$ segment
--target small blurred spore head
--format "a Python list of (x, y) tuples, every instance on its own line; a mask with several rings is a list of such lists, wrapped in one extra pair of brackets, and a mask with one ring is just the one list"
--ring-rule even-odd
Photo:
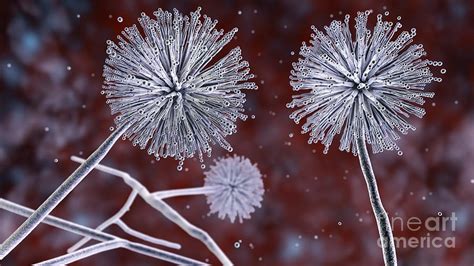
[(207, 195), (207, 201), (210, 206), (210, 214), (217, 213), (219, 218), (224, 219), (228, 217), (232, 223), (238, 218), (241, 224), (244, 219), (250, 219), (250, 214), (254, 212), (256, 208), (261, 207), (261, 201), (263, 200), (264, 188), (261, 174), (256, 164), (252, 164), (250, 160), (244, 157), (234, 155), (233, 157), (221, 158), (216, 161), (205, 174), (205, 187), (211, 187), (215, 188), (215, 192)]

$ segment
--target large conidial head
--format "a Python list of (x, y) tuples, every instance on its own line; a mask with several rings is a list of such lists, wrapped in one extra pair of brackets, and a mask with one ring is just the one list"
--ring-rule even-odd
[(293, 66), (290, 78), (290, 83), (294, 91), (304, 90), (302, 94), (294, 95), (291, 103), (286, 106), (290, 108), (298, 108), (289, 116), (297, 123), (306, 118), (302, 128), (302, 133), (310, 133), (309, 143), (321, 142), (325, 146), (324, 153), (327, 153), (335, 135), (342, 133), (339, 149), (357, 154), (356, 139), (364, 134), (365, 139), (372, 147), (374, 153), (386, 150), (400, 150), (395, 141), (400, 138), (397, 132), (404, 134), (415, 129), (406, 119), (412, 115), (422, 118), (426, 111), (419, 106), (425, 103), (424, 97), (433, 98), (434, 92), (423, 92), (426, 85), (434, 81), (440, 82), (441, 78), (433, 77), (429, 66), (441, 66), (442, 62), (434, 62), (423, 58), (426, 54), (421, 44), (411, 44), (416, 34), (416, 30), (397, 32), (401, 27), (401, 22), (392, 23), (382, 20), (382, 15), (378, 14), (375, 27), (372, 32), (367, 27), (367, 20), (372, 11), (359, 12), (355, 20), (355, 39), (353, 39), (349, 25), (349, 15), (346, 15), (344, 22), (334, 21), (325, 29), (326, 33), (319, 31), (313, 26), (312, 39), (308, 47), (304, 42), (300, 51), (301, 58)]
[(174, 14), (160, 9), (154, 13), (155, 18), (151, 18), (143, 13), (139, 19), (141, 30), (135, 25), (127, 28), (118, 37), (118, 44), (107, 40), (107, 58), (104, 67), (104, 81), (103, 91), (111, 108), (112, 114), (117, 114), (115, 121), (117, 127), (130, 122), (130, 127), (124, 135), (142, 149), (148, 148), (148, 153), (159, 157), (173, 157), (181, 161), (198, 154), (202, 162), (203, 154), (211, 155), (211, 144), (217, 144), (229, 151), (233, 151), (231, 146), (224, 138), (236, 132), (236, 119), (245, 120), (247, 116), (242, 113), (246, 95), (240, 90), (257, 88), (253, 82), (245, 82), (253, 77), (246, 61), (242, 61), (240, 48), (235, 48), (220, 58), (214, 58), (233, 37), (237, 30), (236, 28), (227, 33), (215, 29), (217, 22), (204, 15), (202, 21), (199, 8), (189, 16), (184, 16), (174, 9)]
[(257, 166), (252, 164), (248, 158), (233, 155), (235, 157), (221, 158), (215, 162), (215, 165), (211, 166), (209, 171), (205, 172), (205, 187), (213, 187), (215, 192), (207, 195), (207, 201), (210, 206), (210, 213), (218, 213), (219, 218), (224, 219), (227, 215), (233, 224), (237, 216), (242, 224), (243, 219), (249, 219), (251, 213), (255, 211), (255, 207), (260, 207), (264, 192), (262, 176)]

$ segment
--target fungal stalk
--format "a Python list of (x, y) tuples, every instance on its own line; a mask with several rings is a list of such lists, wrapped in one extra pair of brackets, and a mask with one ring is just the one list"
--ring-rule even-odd
[(224, 138), (236, 132), (236, 119), (246, 120), (247, 116), (243, 114), (244, 109), (245, 95), (242, 90), (258, 88), (253, 82), (245, 82), (253, 77), (246, 61), (242, 61), (240, 48), (234, 48), (226, 55), (216, 60), (216, 56), (233, 38), (236, 28), (225, 34), (222, 30), (215, 29), (217, 22), (204, 15), (201, 21), (200, 8), (188, 16), (184, 16), (176, 10), (171, 13), (160, 9), (154, 13), (155, 18), (150, 18), (144, 12), (138, 20), (144, 34), (135, 25), (126, 28), (118, 38), (118, 44), (108, 39), (106, 52), (108, 56), (105, 62), (103, 74), (105, 79), (102, 94), (105, 94), (113, 115), (117, 115), (115, 119), (116, 129), (111, 135), (6, 241), (0, 247), (0, 260), (10, 253), (85, 177), (104, 157), (119, 137), (131, 140), (133, 145), (145, 149), (157, 159), (171, 157), (179, 161), (178, 170), (182, 168), (183, 160), (197, 155), (202, 163), (204, 154), (211, 155), (211, 144), (217, 144), (228, 151), (233, 151), (231, 146)]
[[(81, 225), (50, 215), (49, 215), (41, 222), (72, 233), (102, 242), (98, 246), (94, 246), (84, 249), (40, 263), (45, 265), (70, 263), (98, 253), (98, 251), (103, 252), (112, 249), (119, 248), (123, 248), (143, 255), (177, 264), (196, 265), (206, 265), (205, 263), (179, 255), (142, 244), (123, 239), (111, 234), (107, 233)], [(12, 213), (25, 217), (30, 216), (34, 211), (31, 209), (4, 199), (0, 198), (0, 208)], [(94, 247), (99, 249), (100, 250), (94, 249)]]
[(68, 195), (105, 156), (112, 147), (113, 145), (127, 129), (129, 125), (125, 125), (113, 132), (99, 148), (65, 180), (48, 198), (38, 209), (34, 211), (22, 225), (0, 245), (0, 261), (7, 255), (25, 238), (41, 223), (62, 200)]
[(396, 255), (396, 251), (389, 217), (383, 206), (378, 190), (376, 179), (372, 167), (370, 159), (364, 139), (361, 137), (356, 139), (359, 160), (361, 169), (367, 185), (370, 201), (378, 228), (382, 249), (384, 260), (386, 265), (397, 265)]
[(308, 47), (304, 42), (300, 50), (301, 57), (293, 66), (290, 78), (290, 83), (294, 91), (305, 91), (295, 95), (287, 107), (297, 109), (289, 116), (298, 124), (303, 118), (302, 133), (309, 133), (308, 144), (321, 142), (325, 147), (323, 152), (326, 154), (336, 134), (341, 134), (339, 149), (359, 156), (361, 168), (367, 183), (370, 199), (378, 227), (382, 245), (385, 265), (397, 265), (396, 253), (391, 229), (379, 195), (375, 178), (365, 144), (370, 144), (374, 154), (386, 150), (396, 150), (402, 154), (396, 142), (400, 137), (397, 133), (407, 134), (408, 130), (416, 130), (406, 119), (412, 115), (422, 118), (426, 111), (421, 107), (425, 102), (425, 98), (433, 98), (434, 92), (424, 92), (424, 87), (433, 81), (441, 82), (441, 78), (433, 76), (429, 66), (441, 66), (443, 63), (422, 59), (426, 54), (422, 45), (412, 43), (417, 30), (404, 31), (397, 35), (397, 31), (403, 26), (398, 22), (394, 23), (382, 20), (383, 15), (379, 14), (373, 32), (367, 28), (368, 18), (372, 11), (364, 12), (358, 12), (355, 22), (355, 38), (353, 39), (349, 24), (350, 15), (346, 15), (344, 22), (333, 20), (323, 33), (312, 26), (314, 33)]

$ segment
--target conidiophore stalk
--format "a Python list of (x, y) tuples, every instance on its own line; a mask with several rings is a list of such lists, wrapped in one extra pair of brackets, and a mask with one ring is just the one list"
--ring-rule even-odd
[(153, 196), (157, 198), (162, 200), (175, 197), (187, 196), (200, 195), (205, 195), (215, 193), (217, 192), (217, 188), (216, 186), (210, 187), (203, 186), (203, 187), (186, 188), (180, 189), (176, 189), (160, 191), (152, 193)]
[[(199, 240), (206, 245), (211, 252), (216, 255), (216, 256), (223, 265), (232, 265), (232, 263), (207, 232), (195, 226), (189, 222), (170, 206), (160, 199), (152, 196), (148, 189), (127, 173), (116, 169), (98, 164), (96, 167), (97, 170), (108, 173), (114, 176), (120, 177), (132, 190), (137, 192), (141, 196), (143, 200), (155, 209), (162, 213), (166, 218), (180, 227), (191, 236)], [(73, 156), (71, 160), (78, 162), (83, 162), (83, 159)]]
[(363, 136), (356, 139), (359, 159), (361, 169), (366, 181), (370, 200), (378, 228), (384, 260), (386, 265), (393, 266), (397, 265), (396, 251), (394, 243), (393, 235), (390, 223), (390, 220), (384, 208), (378, 191), (376, 179), (372, 167)]
[[(126, 240), (110, 234), (83, 226), (48, 214), (43, 221), (43, 223), (50, 225), (68, 232), (70, 232), (81, 236), (88, 237), (97, 241), (104, 242), (109, 242), (115, 240), (121, 241), (120, 248), (124, 248), (134, 252), (158, 259), (181, 265), (206, 265), (205, 263), (189, 258), (142, 244)], [(15, 214), (26, 217), (30, 216), (34, 212), (31, 209), (4, 199), (0, 198), (0, 208)]]
[(7, 255), (27, 236), (48, 216), (51, 212), (94, 168), (106, 155), (110, 150), (114, 144), (124, 133), (130, 125), (126, 124), (121, 127), (116, 129), (99, 147), (99, 148), (90, 155), (85, 162), (80, 165), (48, 198), (12, 235), (10, 235), (0, 247), (0, 261)]

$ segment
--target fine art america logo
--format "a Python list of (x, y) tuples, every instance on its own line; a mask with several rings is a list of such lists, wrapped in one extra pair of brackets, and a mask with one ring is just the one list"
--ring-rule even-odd
[[(438, 216), (429, 217), (421, 220), (419, 217), (411, 217), (406, 220), (402, 219), (402, 217), (395, 216), (391, 218), (391, 227), (394, 232), (421, 232), (421, 235), (402, 237), (404, 236), (394, 237), (394, 243), (397, 248), (455, 248), (455, 238), (451, 233), (455, 232), (456, 228), (456, 222), (458, 219), (453, 211), (450, 216), (442, 216), (442, 213), (438, 213)], [(380, 237), (377, 242), (378, 246), (381, 247)]]

